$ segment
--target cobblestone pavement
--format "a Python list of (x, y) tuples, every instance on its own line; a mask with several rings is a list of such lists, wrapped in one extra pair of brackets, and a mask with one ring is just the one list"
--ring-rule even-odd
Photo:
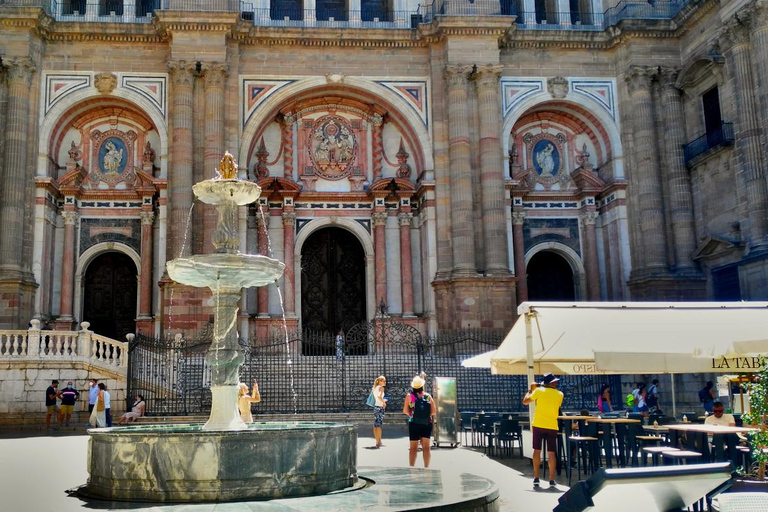
[[(86, 459), (88, 438), (83, 428), (64, 431), (22, 431), (0, 430), (0, 493), (3, 512), (68, 512), (108, 508), (98, 507), (66, 494), (66, 490), (80, 486), (87, 481)], [(522, 511), (527, 512), (551, 511), (567, 487), (561, 484), (555, 489), (533, 490), (530, 464), (517, 458), (493, 459), (486, 456), (476, 448), (433, 448), (430, 468), (444, 471), (472, 473), (495, 481), (500, 487), (500, 512)], [(406, 430), (401, 427), (385, 426), (384, 446), (378, 449), (370, 449), (374, 443), (369, 426), (360, 426), (358, 443), (358, 466), (393, 467), (406, 467), (408, 459), (408, 443)], [(153, 512), (236, 512), (253, 510), (244, 504), (235, 503), (199, 505), (155, 506), (138, 503), (114, 504), (112, 510), (118, 509)], [(416, 467), (423, 466), (420, 452)]]

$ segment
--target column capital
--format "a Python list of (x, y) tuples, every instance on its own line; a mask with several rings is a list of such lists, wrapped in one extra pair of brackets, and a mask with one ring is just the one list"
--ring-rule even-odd
[(31, 84), (32, 75), (36, 72), (36, 68), (31, 58), (27, 57), (15, 57), (2, 63), (6, 70), (5, 75), (9, 83), (17, 82), (27, 87)]
[(269, 228), (269, 222), (270, 216), (268, 212), (264, 212), (264, 216), (257, 212), (256, 219), (257, 226), (262, 227)]
[(478, 67), (474, 75), (475, 84), (477, 89), (490, 88), (498, 89), (499, 82), (503, 68), (503, 65), (486, 64)]
[(469, 76), (472, 70), (472, 66), (466, 65), (448, 65), (445, 69), (445, 77), (448, 87), (451, 88), (466, 86), (468, 82)]
[(226, 64), (215, 62), (211, 62), (209, 63), (203, 63), (201, 69), (204, 79), (205, 90), (212, 88), (223, 89), (225, 81), (229, 75), (229, 66)]
[(766, 29), (768, 29), (768, 0), (758, 0), (750, 6), (751, 12), (752, 27), (755, 32)]
[(288, 113), (286, 114), (282, 114), (281, 118), (279, 120), (280, 124), (285, 128), (291, 128), (292, 126), (296, 121), (296, 115), (293, 113)]
[(67, 211), (62, 211), (61, 215), (65, 225), (76, 225), (79, 215), (77, 211), (65, 210)]
[(398, 214), (398, 219), (400, 227), (401, 226), (406, 226), (410, 227), (412, 222), (413, 216), (413, 214), (409, 212), (403, 212)]
[(296, 213), (294, 212), (283, 212), (282, 215), (283, 225), (286, 226), (294, 226), (296, 221)]
[(153, 225), (154, 221), (155, 215), (153, 211), (141, 211), (140, 214), (141, 224), (144, 225), (149, 225), (149, 226)]
[(387, 220), (388, 216), (387, 212), (373, 212), (371, 216), (372, 220), (374, 226), (385, 225)]
[(384, 122), (384, 118), (381, 114), (375, 113), (372, 117), (371, 124), (375, 127), (379, 127), (383, 126)]
[(526, 217), (527, 217), (527, 214), (523, 211), (513, 211), (512, 214), (512, 221), (514, 225), (523, 225)]
[(197, 71), (197, 67), (196, 63), (182, 60), (169, 60), (168, 63), (169, 70), (173, 85), (191, 86), (193, 85), (195, 76)]
[(723, 28), (718, 31), (715, 37), (720, 47), (721, 52), (731, 51), (741, 47), (749, 45), (750, 39), (750, 15), (745, 11), (740, 11), (728, 20)]
[(595, 211), (588, 211), (580, 214), (580, 219), (583, 225), (587, 226), (590, 225), (594, 225), (599, 217), (599, 212)]
[(629, 89), (630, 95), (642, 91), (650, 91), (651, 83), (653, 79), (657, 74), (658, 68), (654, 67), (632, 65), (625, 76)]
[(664, 91), (669, 91), (673, 90), (679, 92), (679, 90), (676, 85), (677, 80), (679, 76), (681, 69), (677, 67), (667, 66), (661, 66), (659, 69), (659, 80), (661, 84)]

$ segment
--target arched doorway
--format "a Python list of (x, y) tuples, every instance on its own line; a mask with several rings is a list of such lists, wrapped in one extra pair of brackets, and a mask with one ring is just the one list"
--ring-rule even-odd
[(131, 258), (124, 254), (117, 252), (107, 252), (95, 258), (87, 268), (83, 282), (83, 320), (90, 322), (90, 329), (98, 334), (122, 341), (126, 334), (135, 332), (135, 326), (137, 295), (137, 269)]
[(535, 254), (530, 260), (527, 267), (527, 274), (528, 296), (530, 301), (575, 301), (575, 287), (573, 271), (567, 260), (554, 251), (542, 251)]
[(345, 332), (355, 325), (366, 320), (366, 281), (365, 268), (366, 262), (364, 249), (353, 233), (342, 228), (331, 227), (320, 229), (309, 236), (302, 246), (301, 255), (301, 315), (303, 329), (334, 334), (341, 330)]

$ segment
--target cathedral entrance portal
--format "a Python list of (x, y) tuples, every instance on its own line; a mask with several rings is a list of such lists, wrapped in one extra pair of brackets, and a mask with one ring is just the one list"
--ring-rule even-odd
[(301, 259), (301, 315), (303, 329), (335, 335), (340, 330), (345, 332), (355, 325), (366, 320), (366, 290), (365, 267), (366, 263), (364, 249), (354, 234), (344, 229), (335, 227), (321, 229), (310, 235), (302, 246)]
[(126, 334), (135, 332), (135, 323), (137, 303), (137, 272), (135, 264), (130, 257), (118, 252), (109, 252), (96, 257), (89, 265), (85, 273), (83, 284), (83, 320), (90, 322), (90, 329), (98, 334), (118, 340), (123, 341)]
[(532, 301), (575, 301), (575, 291), (573, 271), (566, 259), (552, 251), (541, 251), (533, 256), (528, 263), (527, 270), (528, 298)]

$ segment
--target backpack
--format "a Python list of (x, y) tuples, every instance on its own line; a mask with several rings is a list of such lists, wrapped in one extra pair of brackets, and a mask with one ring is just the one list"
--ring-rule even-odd
[(658, 397), (657, 395), (658, 391), (655, 385), (649, 389), (647, 396), (646, 403), (649, 407), (654, 407), (658, 406)]
[(635, 400), (634, 394), (631, 393), (627, 395), (625, 401), (627, 407), (631, 407), (634, 406)]
[(414, 399), (412, 407), (413, 409), (413, 414), (411, 420), (412, 423), (422, 425), (429, 425), (431, 422), (431, 402), (428, 394), (426, 394), (421, 397), (413, 394), (412, 395)]
[(701, 402), (706, 402), (710, 400), (711, 396), (709, 392), (706, 388), (704, 388), (699, 391), (699, 398)]

